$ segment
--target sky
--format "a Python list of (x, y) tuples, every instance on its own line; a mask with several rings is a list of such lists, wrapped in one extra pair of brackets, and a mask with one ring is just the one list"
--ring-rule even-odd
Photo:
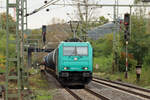
[[(74, 20), (76, 16), (74, 11), (75, 9), (74, 7), (66, 6), (49, 6), (50, 11), (48, 12), (46, 12), (46, 9), (44, 9), (37, 13), (28, 17), (28, 28), (32, 29), (39, 28), (43, 25), (53, 24), (52, 23), (52, 21), (54, 18), (57, 19), (65, 20), (66, 22), (72, 20)], [(100, 8), (95, 11), (94, 10), (94, 15), (95, 17), (104, 16), (107, 18), (109, 18), (111, 21), (113, 18), (113, 8), (111, 7), (102, 7), (104, 8)], [(31, 12), (36, 9), (42, 6), (43, 5), (45, 0), (27, 0), (28, 2), (28, 12)], [(122, 17), (124, 13), (129, 12), (129, 8), (121, 8), (120, 6), (119, 11), (119, 16)], [(114, 4), (114, 1), (116, 0), (100, 0), (100, 3), (103, 4)], [(119, 0), (119, 4), (132, 4), (133, 2), (133, 0)], [(7, 7), (6, 6), (6, 0), (0, 0), (0, 7)], [(6, 10), (1, 8), (0, 8), (0, 12), (4, 12)], [(14, 15), (13, 12), (15, 11), (11, 10), (11, 14)], [(12, 1), (14, 0), (9, 0)], [(51, 0), (46, 0), (49, 1)], [(68, 1), (70, 0), (66, 0)]]

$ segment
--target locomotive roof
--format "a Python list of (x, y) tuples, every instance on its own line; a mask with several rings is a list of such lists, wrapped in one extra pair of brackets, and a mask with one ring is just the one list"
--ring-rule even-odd
[(87, 46), (91, 44), (88, 42), (61, 42), (59, 46), (63, 45), (64, 46)]

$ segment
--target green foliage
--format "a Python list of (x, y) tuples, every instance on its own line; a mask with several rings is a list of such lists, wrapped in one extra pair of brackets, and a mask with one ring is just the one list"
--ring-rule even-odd
[[(110, 55), (106, 57), (106, 56), (95, 57), (94, 60), (94, 72), (107, 72), (105, 71), (110, 72), (111, 72), (112, 63), (113, 57), (114, 56)], [(96, 65), (98, 65), (98, 69), (97, 70)]]
[(1, 54), (5, 54), (6, 42), (6, 31), (4, 30), (0, 30), (0, 52)]
[(38, 90), (38, 95), (36, 96), (36, 100), (51, 100), (52, 99), (51, 92), (42, 90)]
[(0, 73), (4, 73), (5, 71), (5, 66), (6, 60), (5, 55), (4, 57), (1, 53), (0, 56)]
[[(16, 30), (16, 25), (15, 21), (11, 15), (8, 16), (9, 22), (9, 32), (15, 34)], [(6, 30), (6, 13), (2, 13), (0, 14), (1, 18), (1, 22), (0, 22), (2, 25), (2, 29)]]
[[(2, 59), (7, 57), (5, 56), (6, 52), (6, 15), (7, 14), (3, 13), (1, 15), (0, 13), (1, 19), (2, 19), (0, 23), (2, 24), (2, 29), (0, 29), (0, 63), (1, 71), (5, 70), (5, 62), (7, 62)], [(14, 35), (16, 32), (15, 33), (16, 29), (15, 26), (15, 22), (11, 16), (10, 15), (8, 16), (9, 20), (9, 28), (10, 26), (9, 34), (10, 32), (9, 39), (11, 40), (15, 40)], [(9, 52), (9, 56), (10, 58), (15, 55), (16, 49), (16, 48), (15, 44), (9, 44), (8, 46)], [(12, 65), (14, 65), (13, 63)]]
[(113, 38), (113, 34), (108, 34), (103, 37), (95, 41), (91, 42), (94, 49), (94, 57), (105, 56), (107, 57), (108, 56), (112, 53), (112, 46), (113, 46), (112, 42)]
[(36, 91), (33, 91), (34, 96), (32, 97), (35, 97), (36, 100), (51, 100), (52, 98), (52, 93), (56, 91), (49, 89), (49, 84), (44, 75), (40, 74), (40, 70), (32, 69), (28, 70), (31, 72), (29, 73), (33, 75), (29, 77), (29, 82), (31, 87), (31, 91), (32, 89)]
[[(119, 58), (119, 64), (118, 68), (119, 72), (125, 72), (126, 67), (126, 63), (125, 59), (126, 61), (125, 57), (123, 58)], [(128, 71), (131, 71), (135, 69), (136, 65), (136, 60), (130, 58), (129, 60), (128, 58)]]
[(136, 4), (142, 1), (140, 0), (134, 0), (135, 5)]
[(149, 51), (147, 55), (144, 57), (144, 62), (145, 60), (144, 65), (145, 63), (146, 67), (150, 67), (150, 50), (147, 51)]
[[(0, 30), (0, 49), (1, 49), (0, 53), (4, 55), (5, 55), (6, 51), (6, 31), (4, 30)], [(9, 54), (10, 53), (9, 55), (11, 56), (12, 54), (13, 56), (16, 49), (15, 44), (9, 44), (8, 48), (9, 47), (8, 49), (10, 50)], [(15, 39), (13, 35), (10, 35), (9, 38), (10, 40), (14, 40)]]
[(128, 76), (129, 76), (127, 80), (124, 76), (124, 73), (119, 73), (121, 72), (113, 74), (109, 73), (96, 73), (96, 75), (98, 75), (100, 77), (105, 78), (109, 78), (111, 80), (116, 80), (114, 81), (118, 80), (118, 79), (123, 81), (124, 82), (136, 85), (149, 89), (150, 89), (150, 84), (149, 86), (150, 80), (150, 74), (149, 76), (150, 69), (148, 69), (142, 68), (141, 77), (141, 78), (140, 82), (137, 82), (136, 79), (136, 70), (135, 70), (128, 72)]
[(137, 15), (133, 15), (135, 16), (132, 16), (132, 28), (131, 33), (132, 31), (131, 35), (132, 33), (132, 38), (130, 42), (129, 49), (131, 53), (132, 53), (134, 57), (138, 62), (138, 63), (142, 63), (145, 55), (147, 55), (149, 47), (149, 43), (146, 41), (144, 40), (149, 40), (146, 33), (146, 23), (144, 17), (142, 16), (137, 17)]
[(101, 25), (105, 24), (109, 22), (109, 19), (105, 18), (104, 16), (100, 16), (99, 18), (94, 20), (94, 21), (89, 23), (88, 25), (88, 29), (90, 29)]
[[(112, 53), (113, 43), (112, 45), (113, 41), (112, 43), (113, 38), (113, 34), (108, 34), (95, 41), (91, 40), (89, 40), (91, 43), (94, 49), (94, 72), (104, 72), (108, 71), (106, 72), (111, 72), (112, 62), (113, 58)], [(98, 68), (96, 68), (96, 65), (98, 65)]]
[(102, 25), (108, 23), (109, 21), (110, 20), (104, 17), (105, 16), (100, 16), (98, 22), (100, 23), (97, 25)]

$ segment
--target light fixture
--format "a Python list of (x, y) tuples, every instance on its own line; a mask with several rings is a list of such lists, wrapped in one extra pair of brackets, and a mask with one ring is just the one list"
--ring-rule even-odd
[(88, 67), (83, 67), (84, 70), (88, 70)]
[(64, 67), (64, 70), (70, 69), (68, 67)]
[(75, 61), (79, 60), (77, 59), (79, 58), (74, 58)]

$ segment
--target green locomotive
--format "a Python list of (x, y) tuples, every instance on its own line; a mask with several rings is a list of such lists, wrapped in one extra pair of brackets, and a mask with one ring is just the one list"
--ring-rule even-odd
[(45, 55), (44, 60), (46, 67), (50, 68), (54, 70), (55, 70), (57, 77), (64, 85), (83, 85), (87, 84), (92, 80), (93, 64), (93, 51), (92, 47), (89, 42), (61, 42), (58, 47), (58, 48), (54, 50), (54, 51), (50, 53), (46, 56)]

